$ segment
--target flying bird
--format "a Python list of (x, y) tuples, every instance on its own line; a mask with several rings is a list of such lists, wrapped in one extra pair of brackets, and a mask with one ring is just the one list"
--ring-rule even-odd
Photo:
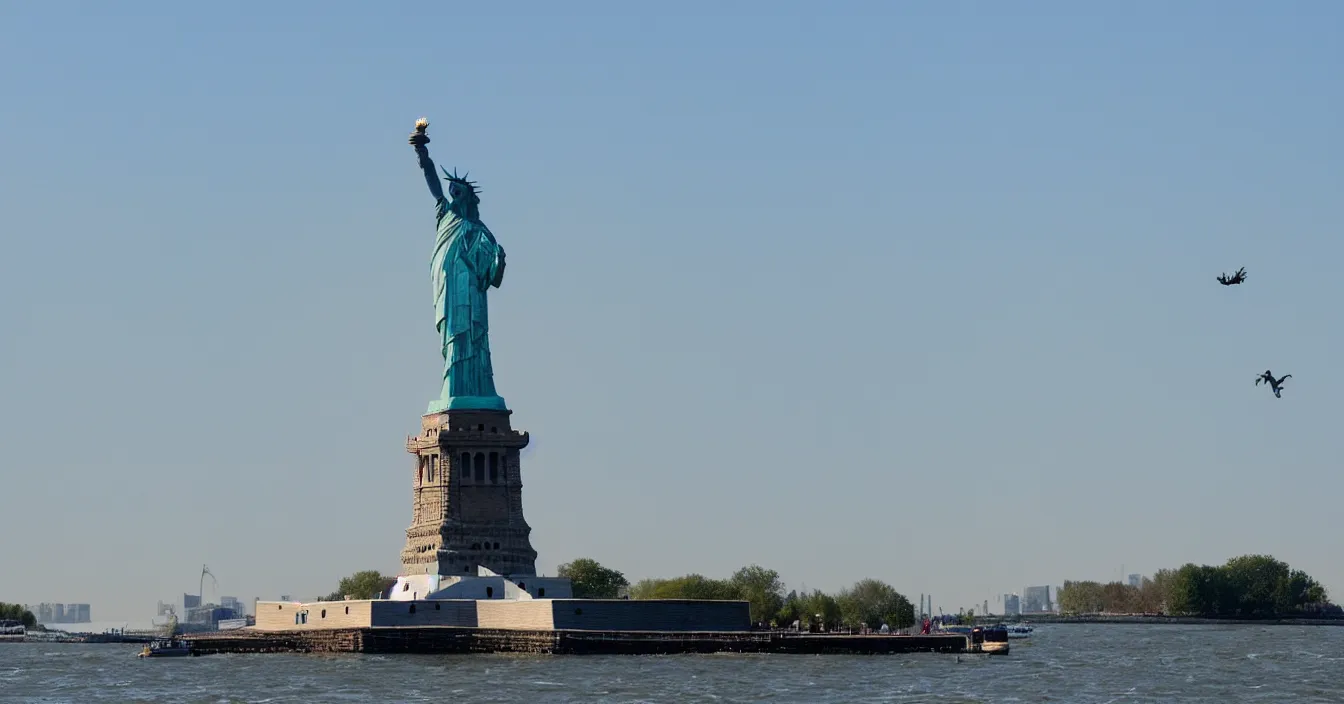
[(1217, 279), (1224, 286), (1240, 284), (1244, 282), (1247, 277), (1245, 267), (1242, 267), (1236, 271), (1230, 278), (1226, 273), (1221, 274)]
[(1258, 385), (1263, 382), (1269, 385), (1277, 399), (1281, 397), (1281, 392), (1283, 383), (1286, 379), (1291, 378), (1291, 373), (1276, 379), (1270, 370), (1266, 370), (1265, 372), (1257, 377), (1255, 383)]

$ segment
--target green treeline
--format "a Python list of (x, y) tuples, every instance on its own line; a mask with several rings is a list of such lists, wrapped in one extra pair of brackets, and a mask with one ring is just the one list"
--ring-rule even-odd
[(0, 602), (0, 620), (11, 620), (21, 622), (28, 629), (37, 629), (37, 617), (23, 605)]
[(1058, 598), (1061, 611), (1068, 614), (1124, 613), (1140, 613), (1214, 617), (1269, 617), (1300, 616), (1329, 617), (1342, 615), (1340, 608), (1330, 603), (1324, 587), (1304, 572), (1292, 569), (1286, 563), (1265, 555), (1247, 555), (1231, 559), (1222, 566), (1188, 564), (1177, 569), (1160, 570), (1137, 587), (1117, 582), (1106, 584), (1088, 581), (1065, 581)]
[(347, 597), (358, 600), (386, 598), (397, 577), (382, 575), (378, 570), (363, 570), (341, 579), (335, 591), (324, 597), (319, 597), (318, 601), (340, 601)]
[(749, 602), (752, 623), (788, 627), (796, 621), (806, 625), (813, 624), (827, 630), (842, 626), (879, 629), (884, 624), (893, 629), (909, 628), (915, 624), (915, 611), (911, 602), (889, 585), (876, 579), (865, 579), (833, 595), (816, 590), (809, 592), (786, 591), (777, 571), (752, 565), (741, 569), (726, 579), (716, 579), (694, 574), (671, 578), (641, 580), (628, 589), (631, 599), (694, 599), (741, 600)]
[[(579, 558), (559, 566), (559, 576), (570, 579), (574, 598), (615, 599), (627, 592), (630, 599), (683, 599), (738, 600), (749, 602), (752, 622), (787, 627), (795, 622), (828, 630), (842, 627), (879, 629), (884, 624), (893, 629), (909, 628), (915, 624), (915, 610), (910, 601), (888, 584), (876, 579), (864, 579), (833, 595), (817, 590), (809, 592), (785, 591), (783, 582), (776, 571), (753, 565), (738, 570), (727, 579), (716, 579), (694, 574), (665, 579), (645, 579), (631, 585), (624, 575), (589, 558)], [(380, 598), (396, 579), (367, 569), (342, 579), (336, 590), (325, 600), (339, 600), (347, 596), (358, 599)]]

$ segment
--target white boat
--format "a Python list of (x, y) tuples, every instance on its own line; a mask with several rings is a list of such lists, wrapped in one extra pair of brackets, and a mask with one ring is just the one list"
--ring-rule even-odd
[(26, 634), (26, 629), (22, 622), (14, 620), (0, 620), (0, 641), (21, 641), (25, 640)]
[(1006, 627), (1009, 639), (1021, 639), (1030, 637), (1035, 630), (1032, 626), (1024, 624), (1008, 624)]
[(191, 647), (190, 643), (173, 638), (158, 638), (145, 646), (139, 654), (141, 658), (154, 657), (177, 657), (198, 655)]

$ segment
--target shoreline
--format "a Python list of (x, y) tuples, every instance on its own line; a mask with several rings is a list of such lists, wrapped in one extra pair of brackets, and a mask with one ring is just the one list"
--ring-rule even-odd
[(1102, 614), (1070, 616), (1047, 614), (1045, 615), (1022, 615), (1021, 620), (1032, 625), (1041, 624), (1131, 624), (1154, 625), (1263, 625), (1302, 626), (1344, 626), (1344, 619), (1334, 618), (1254, 617), (1203, 617), (1181, 616), (1131, 615), (1106, 615)]

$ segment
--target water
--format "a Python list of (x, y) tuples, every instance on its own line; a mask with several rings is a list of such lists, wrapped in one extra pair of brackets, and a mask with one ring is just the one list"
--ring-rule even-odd
[(1054, 702), (1114, 704), (1141, 702), (1344, 702), (1344, 627), (1043, 625), (1030, 640), (1013, 642), (1010, 656), (784, 656), (736, 655), (636, 657), (515, 656), (236, 655), (154, 660), (136, 659), (137, 645), (0, 644), (0, 702), (503, 702), (514, 704), (537, 702)]

